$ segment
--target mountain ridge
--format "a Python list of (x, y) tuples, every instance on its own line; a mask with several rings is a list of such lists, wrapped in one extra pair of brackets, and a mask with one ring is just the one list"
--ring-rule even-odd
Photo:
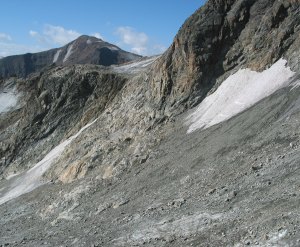
[(14, 76), (19, 77), (26, 77), (32, 73), (40, 71), (48, 66), (52, 66), (54, 65), (59, 66), (64, 65), (64, 66), (76, 64), (93, 64), (107, 66), (115, 64), (120, 64), (132, 61), (140, 58), (143, 56), (124, 51), (118, 47), (95, 37), (84, 35), (81, 36), (60, 48), (56, 48), (36, 53), (28, 53), (21, 55), (17, 55), (5, 57), (0, 60), (0, 77), (5, 78)]

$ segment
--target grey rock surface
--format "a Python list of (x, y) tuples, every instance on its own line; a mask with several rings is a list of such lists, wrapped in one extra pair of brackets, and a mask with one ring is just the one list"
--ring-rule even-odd
[[(0, 204), (0, 246), (201, 246), (300, 246), (299, 209), (300, 198), (299, 139), (300, 98), (299, 43), (300, 5), (298, 1), (290, 0), (271, 1), (267, 0), (210, 0), (191, 16), (183, 25), (170, 48), (160, 57), (144, 58), (128, 64), (115, 66), (83, 65), (59, 65), (31, 75), (26, 79), (15, 78), (3, 79), (0, 85), (10, 85), (20, 93), (16, 107), (7, 112), (0, 113), (0, 201), (17, 184), (26, 184), (25, 175), (54, 148), (73, 138), (42, 176), (39, 188)], [(288, 60), (288, 64), (295, 73), (286, 86), (230, 119), (206, 129), (200, 129), (188, 134), (187, 116), (195, 110), (191, 108), (214, 92), (227, 77), (241, 68), (248, 68), (259, 71), (266, 69), (282, 57)], [(77, 135), (78, 131), (89, 123), (93, 123)]]

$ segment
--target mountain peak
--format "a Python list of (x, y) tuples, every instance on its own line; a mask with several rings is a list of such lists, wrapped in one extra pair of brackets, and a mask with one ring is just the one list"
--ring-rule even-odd
[(93, 42), (105, 42), (105, 41), (101, 39), (94, 36), (84, 35), (79, 36), (78, 38), (71, 42), (80, 41), (87, 41), (89, 40)]
[(0, 77), (6, 78), (11, 76), (24, 77), (34, 72), (37, 72), (46, 67), (53, 64), (61, 66), (61, 65), (86, 64), (93, 64), (106, 66), (117, 65), (135, 60), (141, 58), (141, 56), (133, 53), (127, 52), (114, 45), (93, 36), (83, 35), (60, 48), (53, 49), (46, 51), (33, 54), (29, 53), (28, 54), (12, 56), (1, 59), (0, 66)]

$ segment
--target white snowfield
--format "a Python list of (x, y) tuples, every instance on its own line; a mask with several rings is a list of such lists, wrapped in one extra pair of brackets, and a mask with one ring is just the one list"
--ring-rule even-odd
[(97, 121), (97, 119), (83, 127), (81, 130), (57, 146), (52, 150), (39, 162), (26, 172), (20, 175), (18, 175), (12, 178), (11, 176), (5, 179), (10, 179), (10, 184), (8, 188), (4, 188), (0, 189), (0, 205), (8, 201), (18, 197), (26, 193), (30, 192), (36, 188), (46, 183), (42, 178), (43, 174), (49, 169), (54, 162), (64, 151), (66, 147), (86, 129)]
[(289, 67), (286, 67), (287, 61), (283, 59), (280, 59), (268, 69), (262, 72), (256, 72), (249, 69), (242, 69), (227, 78), (214, 93), (204, 99), (193, 113), (188, 116), (187, 121), (189, 128), (187, 132), (190, 133), (198, 129), (204, 129), (222, 122), (231, 118), (241, 112), (245, 110), (264, 98), (270, 95), (279, 89), (284, 87), (289, 86), (289, 78), (293, 76), (295, 73), (291, 71)]
[(9, 88), (11, 89), (5, 89), (0, 91), (0, 114), (3, 113), (4, 113), (16, 107), (17, 105), (19, 96), (14, 88)]
[(55, 54), (53, 59), (53, 63), (57, 62), (58, 59), (61, 52), (61, 49), (59, 49)]
[(117, 47), (113, 46), (108, 46), (109, 49), (114, 51), (118, 51), (119, 49)]
[(112, 66), (112, 68), (115, 72), (120, 73), (128, 73), (132, 74), (137, 73), (143, 70), (148, 66), (154, 62), (154, 61), (160, 57), (161, 56), (154, 56), (152, 57), (146, 58), (123, 65), (116, 66)]
[(72, 44), (68, 46), (67, 52), (63, 60), (63, 62), (66, 62), (72, 53), (73, 51), (72, 52), (73, 44)]

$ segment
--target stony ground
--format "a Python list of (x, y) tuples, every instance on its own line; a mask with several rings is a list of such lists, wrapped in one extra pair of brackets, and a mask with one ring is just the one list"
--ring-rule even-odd
[[(298, 74), (294, 79), (299, 82), (299, 53), (300, 9), (297, 1), (285, 0), (276, 1), (262, 0), (209, 0), (205, 6), (197, 11), (185, 22), (167, 51), (160, 57), (144, 58), (130, 64), (108, 67), (92, 65), (53, 66), (23, 79), (11, 78), (12, 84), (20, 94), (21, 101), (13, 111), (0, 115), (0, 216), (0, 246), (188, 246), (300, 246), (299, 214), (300, 184), (299, 177), (300, 87), (287, 87), (266, 98), (242, 113), (223, 123), (187, 134), (188, 127), (187, 118), (195, 106), (216, 89), (229, 76), (241, 68), (250, 68), (257, 71), (265, 70), (281, 58), (286, 59), (290, 68)], [(44, 158), (48, 152), (73, 136), (77, 137), (62, 152), (43, 176), (44, 185), (31, 192), (2, 204), (1, 200), (16, 182), (22, 184), (25, 172)], [(77, 136), (78, 131), (92, 121), (96, 122)], [(4, 77), (0, 85), (7, 81)]]
[(286, 88), (267, 98), (248, 110), (228, 121), (204, 130), (200, 130), (187, 135), (186, 114), (180, 116), (173, 122), (166, 124), (167, 134), (153, 155), (154, 159), (148, 159), (145, 163), (128, 166), (126, 170), (116, 176), (104, 178), (91, 173), (86, 178), (64, 185), (59, 182), (48, 184), (32, 192), (1, 206), (0, 229), (0, 245), (5, 246), (246, 246), (300, 246), (299, 209), (300, 198), (299, 133), (300, 105), (299, 88), (294, 89)]

